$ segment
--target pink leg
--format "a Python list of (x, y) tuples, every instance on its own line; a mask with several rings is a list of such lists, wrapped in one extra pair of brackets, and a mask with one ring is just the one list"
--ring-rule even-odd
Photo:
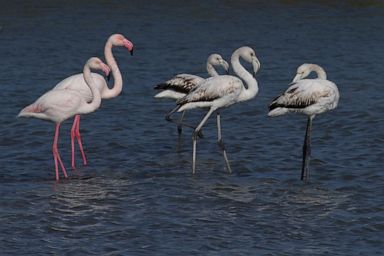
[(83, 160), (83, 164), (86, 165), (87, 165), (87, 162), (84, 150), (83, 149), (82, 140), (81, 142), (80, 125), (80, 115), (76, 115), (75, 119), (76, 118), (77, 118), (75, 134), (76, 137), (78, 142), (79, 148), (81, 152)]
[(72, 166), (72, 168), (75, 168), (75, 150), (74, 139), (76, 135), (75, 134), (76, 129), (78, 120), (78, 115), (76, 115), (74, 119), (73, 124), (71, 130), (71, 154), (72, 158), (71, 156), (72, 162), (71, 160)]
[(59, 154), (57, 145), (58, 141), (60, 127), (60, 123), (57, 123), (56, 126), (54, 139), (53, 146), (53, 154), (55, 165), (56, 180), (59, 180), (58, 165), (59, 162), (62, 169), (63, 175), (64, 173), (65, 178), (67, 178), (67, 174), (64, 166), (61, 159), (60, 154)]

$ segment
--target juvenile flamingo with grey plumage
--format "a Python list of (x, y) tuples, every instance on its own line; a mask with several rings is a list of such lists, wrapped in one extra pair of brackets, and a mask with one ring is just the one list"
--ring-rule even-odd
[[(256, 96), (258, 89), (258, 84), (254, 76), (260, 67), (260, 63), (253, 49), (249, 47), (245, 46), (235, 50), (231, 57), (231, 64), (235, 73), (239, 77), (227, 75), (224, 75), (208, 78), (201, 84), (184, 97), (177, 101), (177, 107), (172, 111), (177, 111), (179, 112), (190, 109), (199, 108), (209, 108), (208, 112), (193, 132), (193, 157), (192, 172), (195, 173), (196, 167), (196, 147), (198, 134), (212, 113), (216, 111), (217, 115), (218, 141), (218, 146), (222, 149), (227, 168), (230, 173), (232, 172), (229, 162), (224, 144), (222, 140), (221, 129), (220, 110), (236, 103), (249, 100)], [(252, 64), (253, 70), (253, 75), (248, 72), (240, 63), (240, 57)], [(247, 88), (243, 85), (242, 79), (247, 84)]]
[[(153, 88), (157, 90), (163, 90), (154, 96), (156, 98), (168, 98), (177, 100), (183, 97), (200, 84), (206, 79), (196, 75), (188, 74), (179, 74), (163, 83), (157, 85)], [(229, 69), (229, 64), (223, 59), (221, 55), (215, 53), (210, 55), (207, 60), (206, 68), (208, 73), (211, 77), (215, 77), (219, 75), (215, 69), (215, 66), (222, 66), (228, 75)], [(182, 130), (181, 124), (185, 114), (184, 110), (180, 118), (177, 122), (178, 133), (181, 134)], [(174, 111), (170, 110), (165, 117), (167, 121), (173, 121), (170, 116)], [(187, 124), (183, 125), (191, 126)]]
[[(297, 73), (292, 82), (292, 84), (284, 93), (273, 100), (269, 107), (269, 111), (268, 115), (272, 117), (282, 115), (291, 112), (295, 112), (304, 114), (308, 116), (307, 125), (303, 149), (303, 157), (301, 179), (307, 182), (309, 179), (309, 164), (311, 152), (311, 137), (312, 123), (313, 119), (316, 115), (336, 108), (339, 100), (339, 92), (336, 84), (328, 80), (324, 69), (315, 64), (303, 64), (297, 69)], [(314, 79), (305, 79), (312, 71), (316, 72), (318, 77)]]

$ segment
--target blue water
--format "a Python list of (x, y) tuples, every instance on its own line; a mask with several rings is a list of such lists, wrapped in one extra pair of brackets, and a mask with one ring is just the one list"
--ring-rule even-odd
[[(380, 1), (267, 1), (123, 1), (15, 1), (3, 3), (0, 12), (1, 99), (0, 136), (0, 255), (311, 255), (382, 255), (384, 247), (384, 173), (382, 169), (384, 157), (384, 107), (383, 80), (384, 4)], [(205, 62), (208, 55), (217, 51), (228, 61), (233, 50), (244, 45), (252, 46), (262, 65), (257, 77), (260, 88), (259, 94), (250, 101), (235, 105), (222, 112), (223, 134), (233, 171), (229, 176), (216, 141), (216, 130), (214, 118), (204, 127), (204, 138), (198, 141), (197, 174), (191, 175), (192, 131), (186, 127), (178, 140), (176, 127), (164, 120), (164, 114), (175, 106), (172, 101), (154, 99), (153, 86), (178, 73), (189, 73), (206, 76)], [(99, 111), (82, 117), (81, 129), (89, 166), (82, 166), (78, 155), (78, 169), (70, 170), (69, 119), (62, 125), (59, 148), (71, 178), (55, 182), (51, 148), (54, 124), (36, 119), (16, 119), (17, 112), (67, 76), (80, 72), (86, 60), (92, 56), (101, 56), (107, 37), (116, 32), (123, 34), (135, 44), (135, 54), (131, 57), (125, 49), (113, 49), (123, 75), (124, 87), (121, 97), (103, 102)], [(276, 118), (267, 118), (267, 106), (272, 99), (287, 88), (298, 66), (305, 62), (316, 63), (324, 67), (329, 79), (338, 85), (341, 96), (338, 109), (314, 118), (310, 184), (300, 182), (301, 150), (307, 118), (294, 114)], [(187, 114), (188, 122), (197, 123), (205, 112), (196, 110)]]

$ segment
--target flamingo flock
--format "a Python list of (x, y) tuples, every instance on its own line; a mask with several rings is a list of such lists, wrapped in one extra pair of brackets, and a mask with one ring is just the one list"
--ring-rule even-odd
[[(168, 80), (158, 84), (153, 88), (159, 91), (154, 98), (168, 98), (176, 100), (176, 106), (165, 114), (165, 120), (177, 123), (177, 129), (180, 136), (183, 126), (193, 127), (192, 140), (192, 174), (196, 172), (197, 139), (202, 136), (201, 131), (211, 115), (216, 112), (217, 132), (217, 143), (222, 152), (228, 172), (232, 171), (226, 148), (222, 139), (221, 122), (221, 110), (238, 103), (253, 99), (258, 94), (259, 88), (256, 75), (261, 66), (255, 52), (251, 47), (243, 46), (233, 52), (230, 61), (234, 74), (229, 76), (229, 65), (220, 54), (212, 54), (208, 57), (206, 65), (209, 78), (204, 78), (191, 74), (179, 74)], [(61, 123), (67, 119), (74, 118), (71, 130), (71, 168), (76, 169), (75, 152), (75, 138), (78, 145), (84, 165), (88, 163), (84, 150), (80, 132), (80, 115), (90, 113), (99, 109), (102, 99), (109, 99), (117, 97), (121, 93), (123, 86), (123, 81), (121, 72), (112, 52), (112, 47), (124, 47), (133, 55), (133, 43), (120, 34), (113, 34), (108, 39), (104, 48), (105, 63), (97, 57), (92, 57), (85, 63), (82, 74), (76, 74), (68, 77), (60, 82), (52, 89), (45, 93), (34, 102), (21, 110), (17, 117), (31, 117), (50, 121), (56, 124), (52, 148), (55, 170), (55, 177), (57, 181), (60, 179), (59, 168), (66, 179), (68, 175), (58, 149), (58, 142)], [(273, 117), (283, 115), (290, 112), (300, 113), (307, 116), (307, 125), (303, 147), (303, 156), (301, 172), (301, 180), (307, 183), (309, 179), (309, 165), (311, 153), (311, 139), (312, 123), (315, 116), (322, 113), (336, 108), (339, 100), (339, 92), (335, 83), (329, 81), (323, 68), (315, 64), (303, 64), (297, 68), (297, 73), (287, 90), (273, 100), (269, 105), (268, 116)], [(206, 108), (207, 112), (198, 125), (192, 125), (183, 121), (186, 110)], [(108, 78), (111, 72), (115, 81), (113, 87), (109, 88), (104, 76), (90, 71), (102, 71)], [(214, 66), (221, 66), (227, 74), (219, 75)], [(171, 117), (175, 112), (181, 112), (180, 118), (175, 122)], [(249, 71), (241, 64), (240, 59), (251, 65), (252, 69)], [(317, 73), (317, 78), (312, 79), (307, 78), (311, 72)]]

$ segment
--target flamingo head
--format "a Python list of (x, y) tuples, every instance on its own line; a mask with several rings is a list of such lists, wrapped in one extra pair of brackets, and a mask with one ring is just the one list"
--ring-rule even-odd
[(309, 76), (309, 75), (311, 72), (311, 65), (313, 64), (309, 64), (305, 63), (298, 67), (296, 74), (292, 82), (293, 83), (294, 83)]
[(248, 62), (252, 64), (252, 74), (254, 78), (261, 66), (260, 62), (256, 56), (255, 51), (250, 47), (247, 46), (239, 48), (241, 52), (241, 56)]
[(102, 70), (105, 75), (106, 76), (108, 77), (110, 73), (110, 69), (108, 65), (103, 62), (98, 58), (97, 57), (93, 57), (89, 59), (87, 63), (88, 64), (90, 68), (95, 69)]
[(221, 65), (225, 70), (228, 75), (229, 72), (229, 64), (223, 59), (221, 55), (217, 54), (211, 54), (208, 59), (208, 62), (214, 65)]
[(115, 34), (111, 36), (110, 39), (111, 40), (113, 45), (118, 46), (123, 46), (128, 49), (129, 53), (130, 52), (132, 56), (133, 54), (133, 43), (124, 37), (123, 35), (119, 34)]

